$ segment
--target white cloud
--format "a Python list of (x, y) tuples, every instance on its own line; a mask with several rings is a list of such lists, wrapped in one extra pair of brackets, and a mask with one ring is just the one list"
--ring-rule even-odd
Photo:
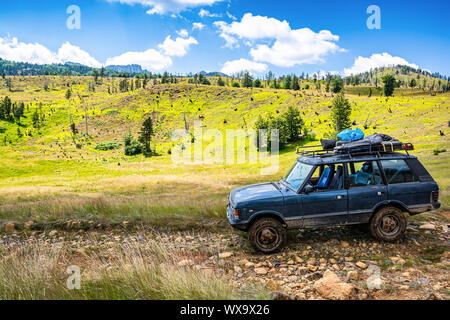
[(134, 5), (137, 4), (144, 6), (142, 7), (151, 8), (146, 12), (149, 14), (165, 14), (170, 12), (177, 13), (181, 12), (187, 9), (196, 7), (205, 6), (210, 6), (214, 4), (224, 0), (105, 0), (111, 2), (118, 2), (122, 4)]
[(201, 30), (203, 29), (207, 26), (202, 23), (198, 22), (197, 23), (193, 23), (193, 28), (191, 29), (196, 30), (196, 29)]
[(141, 65), (144, 69), (152, 71), (159, 71), (169, 67), (172, 65), (172, 58), (168, 57), (153, 49), (148, 50), (143, 52), (127, 52), (119, 56), (107, 59), (106, 65), (125, 65), (136, 64)]
[(41, 44), (35, 43), (29, 43), (19, 42), (17, 38), (8, 39), (6, 38), (0, 38), (0, 57), (7, 60), (19, 62), (24, 62), (40, 64), (47, 64), (71, 62), (78, 63), (92, 67), (100, 67), (102, 64), (92, 57), (87, 52), (82, 50), (77, 46), (72, 45), (68, 42), (64, 43), (59, 49), (57, 53), (53, 52)]
[[(324, 62), (324, 58), (327, 54), (343, 51), (335, 42), (339, 41), (339, 36), (333, 34), (327, 30), (323, 30), (317, 33), (308, 28), (305, 28), (293, 30), (287, 21), (280, 21), (274, 18), (259, 16), (254, 16), (250, 13), (245, 14), (240, 22), (235, 21), (229, 24), (223, 21), (214, 22), (220, 30), (220, 36), (226, 40), (226, 47), (230, 48), (237, 47), (239, 40), (244, 40), (245, 45), (252, 46), (250, 54), (255, 61), (270, 63), (277, 66), (284, 67), (290, 67), (301, 64), (312, 64)], [(257, 43), (261, 41), (272, 41), (273, 43), (269, 45), (266, 43)]]
[(183, 30), (177, 31), (177, 33), (178, 35), (184, 38), (187, 38), (189, 35), (188, 31), (185, 29), (181, 29)]
[(226, 62), (223, 67), (221, 71), (222, 72), (226, 74), (231, 75), (238, 73), (242, 71), (256, 72), (258, 73), (266, 71), (268, 67), (266, 64), (259, 63), (245, 59), (242, 58), (242, 59), (231, 61)]
[(77, 46), (71, 45), (69, 42), (65, 42), (58, 51), (58, 57), (61, 61), (66, 62), (70, 62), (79, 63), (90, 67), (101, 68), (102, 64), (92, 57), (87, 52), (82, 50)]
[(220, 15), (212, 13), (207, 10), (203, 9), (202, 8), (199, 12), (199, 16), (202, 18), (207, 17), (215, 18), (213, 17), (220, 17)]
[(7, 60), (19, 62), (25, 62), (41, 64), (47, 64), (58, 63), (60, 62), (55, 54), (45, 47), (37, 43), (27, 43), (19, 42), (17, 38), (8, 39), (8, 38), (0, 38), (0, 57)]
[(226, 13), (228, 17), (229, 18), (233, 20), (237, 20), (237, 18), (231, 14), (231, 13), (227, 11)]
[(365, 72), (379, 67), (395, 65), (406, 65), (415, 68), (420, 68), (415, 64), (410, 63), (403, 58), (397, 56), (393, 56), (385, 52), (380, 54), (374, 54), (369, 58), (367, 58), (360, 56), (356, 58), (352, 67), (350, 68), (345, 68), (344, 71), (345, 76), (349, 76), (353, 74), (357, 74)]
[(176, 40), (172, 40), (170, 35), (166, 37), (165, 41), (161, 44), (157, 46), (162, 49), (166, 55), (171, 56), (176, 56), (181, 57), (186, 55), (188, 50), (191, 45), (198, 44), (198, 42), (195, 38), (191, 37), (187, 38), (188, 39), (178, 37)]

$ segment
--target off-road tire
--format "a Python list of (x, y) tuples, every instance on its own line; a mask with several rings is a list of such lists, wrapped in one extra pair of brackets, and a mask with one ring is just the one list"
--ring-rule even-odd
[(369, 227), (372, 236), (381, 241), (388, 242), (394, 242), (400, 239), (404, 236), (407, 226), (407, 220), (404, 213), (400, 209), (393, 207), (384, 207), (377, 212), (372, 218)]
[(258, 220), (253, 223), (249, 230), (249, 239), (250, 243), (255, 250), (262, 253), (267, 254), (271, 254), (279, 251), (286, 243), (287, 238), (285, 229), (281, 223), (277, 220), (272, 218), (263, 218)]

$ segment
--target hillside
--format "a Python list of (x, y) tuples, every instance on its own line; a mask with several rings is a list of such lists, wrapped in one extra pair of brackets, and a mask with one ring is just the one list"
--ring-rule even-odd
[[(13, 102), (24, 102), (26, 107), (20, 126), (13, 122), (0, 121), (0, 196), (3, 200), (0, 206), (0, 219), (26, 219), (27, 209), (53, 219), (65, 216), (103, 216), (112, 214), (127, 217), (138, 208), (140, 219), (162, 222), (162, 216), (155, 213), (182, 213), (189, 207), (200, 216), (221, 217), (228, 192), (233, 186), (280, 178), (296, 157), (293, 146), (282, 152), (280, 158), (280, 170), (272, 176), (261, 176), (258, 171), (265, 164), (183, 166), (173, 164), (169, 151), (179, 142), (171, 140), (172, 130), (185, 128), (186, 123), (192, 131), (194, 121), (202, 119), (205, 130), (211, 128), (222, 130), (252, 128), (259, 115), (268, 116), (284, 112), (290, 105), (299, 109), (311, 135), (319, 139), (330, 131), (329, 113), (333, 94), (311, 90), (298, 91), (237, 88), (193, 85), (183, 82), (171, 85), (153, 85), (129, 92), (110, 94), (111, 88), (118, 87), (120, 79), (106, 78), (91, 91), (94, 79), (87, 77), (13, 77), (12, 81), (14, 89), (11, 93), (4, 85), (0, 92), (0, 97), (9, 96)], [(449, 151), (434, 155), (434, 151), (450, 150), (448, 127), (450, 94), (431, 95), (409, 90), (401, 95), (389, 98), (372, 96), (347, 95), (353, 106), (352, 117), (357, 127), (368, 126), (367, 134), (382, 132), (416, 144), (415, 154), (420, 156), (440, 183), (445, 207), (449, 205)], [(152, 115), (156, 116), (157, 126), (153, 145), (160, 156), (151, 158), (124, 156), (123, 137), (128, 131), (137, 136), (144, 118)], [(101, 142), (118, 142), (122, 147), (108, 152), (94, 149)], [(36, 112), (41, 115), (42, 122), (39, 128), (33, 127), (33, 116)], [(166, 203), (152, 203), (149, 208), (143, 204), (162, 198), (173, 199)], [(75, 143), (70, 126), (71, 118), (78, 132)], [(69, 213), (61, 207), (61, 200), (74, 209)], [(179, 192), (188, 192), (193, 198), (178, 197)], [(87, 112), (88, 137), (84, 136), (86, 125), (84, 117)], [(72, 90), (71, 99), (65, 99), (69, 86)], [(155, 214), (143, 214), (141, 210), (154, 210)], [(46, 83), (48, 91), (41, 89)]]

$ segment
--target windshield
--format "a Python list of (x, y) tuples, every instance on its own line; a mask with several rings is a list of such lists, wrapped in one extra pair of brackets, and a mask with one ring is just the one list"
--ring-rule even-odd
[(283, 180), (287, 183), (290, 188), (294, 190), (298, 190), (307, 178), (313, 167), (312, 165), (305, 164), (298, 162), (296, 162), (288, 173)]

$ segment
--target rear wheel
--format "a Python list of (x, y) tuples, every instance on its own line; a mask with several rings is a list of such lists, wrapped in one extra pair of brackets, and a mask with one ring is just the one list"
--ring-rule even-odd
[(253, 223), (249, 231), (249, 240), (253, 248), (258, 251), (263, 253), (268, 254), (274, 253), (278, 251), (285, 245), (286, 241), (286, 231), (282, 224), (278, 220), (271, 218), (263, 218)]
[(392, 242), (396, 241), (404, 236), (406, 230), (407, 224), (407, 220), (403, 212), (397, 208), (393, 207), (386, 207), (379, 210), (373, 217), (370, 223), (370, 229), (371, 233), (376, 239), (387, 242)]

